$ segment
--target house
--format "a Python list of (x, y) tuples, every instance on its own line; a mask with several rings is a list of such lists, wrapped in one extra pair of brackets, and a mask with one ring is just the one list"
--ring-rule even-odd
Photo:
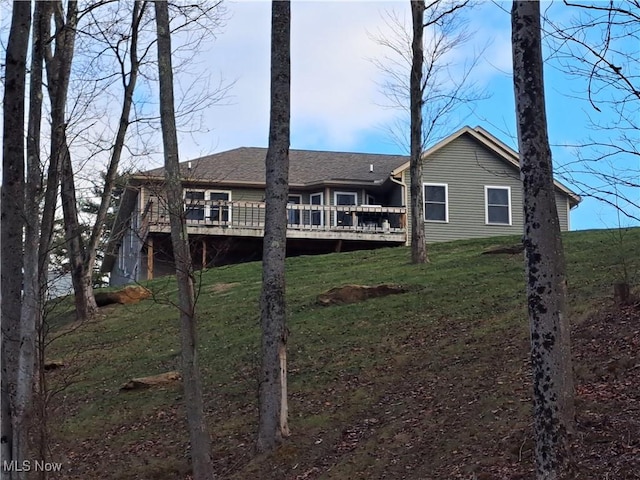
[[(410, 240), (411, 213), (409, 197), (410, 173), (408, 156), (291, 150), (290, 158), (287, 248), (289, 254), (312, 253), (408, 244)], [(522, 193), (517, 153), (482, 128), (464, 127), (427, 150), (424, 155), (423, 178), (426, 240), (432, 242), (476, 237), (521, 234), (523, 230)], [(265, 148), (242, 147), (181, 163), (185, 203), (185, 214), (195, 268), (202, 268), (211, 265), (260, 257), (264, 224)], [(147, 279), (174, 272), (170, 238), (169, 214), (163, 193), (164, 167), (132, 175), (123, 194), (102, 268), (103, 272), (110, 273), (111, 285)], [(556, 181), (556, 201), (562, 231), (570, 229), (570, 210), (580, 202), (580, 197)]]

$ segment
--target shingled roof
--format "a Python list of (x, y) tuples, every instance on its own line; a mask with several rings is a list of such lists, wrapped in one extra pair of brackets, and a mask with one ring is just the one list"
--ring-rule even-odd
[[(301, 186), (335, 182), (371, 183), (376, 184), (381, 183), (388, 179), (392, 171), (408, 161), (409, 157), (397, 155), (335, 152), (300, 150), (290, 150), (290, 161), (289, 184)], [(242, 147), (183, 162), (179, 165), (184, 178), (208, 182), (238, 184), (248, 183), (255, 184), (265, 184), (265, 160), (267, 149), (255, 147)], [(139, 177), (164, 177), (164, 167), (142, 172)]]

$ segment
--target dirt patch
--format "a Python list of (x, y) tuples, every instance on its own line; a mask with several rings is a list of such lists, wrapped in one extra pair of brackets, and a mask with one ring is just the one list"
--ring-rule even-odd
[(361, 302), (368, 299), (382, 297), (395, 294), (408, 293), (409, 288), (400, 285), (392, 284), (383, 284), (377, 286), (355, 285), (348, 285), (333, 288), (324, 293), (320, 294), (317, 298), (318, 304), (326, 306), (331, 305), (348, 304)]
[(123, 385), (120, 390), (136, 390), (176, 383), (181, 380), (181, 376), (179, 372), (175, 371), (168, 372), (156, 375), (132, 379)]
[(522, 253), (524, 250), (524, 245), (522, 243), (509, 246), (503, 246), (491, 247), (483, 251), (481, 255), (494, 254), (509, 254), (513, 255)]
[(211, 285), (210, 289), (209, 289), (211, 293), (218, 294), (225, 293), (229, 291), (240, 284), (239, 282), (235, 282), (231, 283), (216, 283), (212, 285)]
[(117, 291), (107, 292), (97, 292), (95, 295), (96, 302), (99, 308), (101, 307), (113, 304), (133, 304), (145, 299), (151, 298), (152, 294), (149, 290), (141, 286), (129, 286)]

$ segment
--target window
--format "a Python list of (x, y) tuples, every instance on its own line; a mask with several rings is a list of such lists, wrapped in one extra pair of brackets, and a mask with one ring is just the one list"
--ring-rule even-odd
[(185, 215), (186, 220), (191, 221), (200, 221), (204, 220), (205, 216), (205, 205), (204, 207), (205, 191), (185, 191), (185, 198), (186, 202), (185, 209)]
[[(324, 212), (321, 208), (313, 209), (312, 207), (311, 214), (311, 218), (310, 218), (312, 226), (320, 226), (324, 225)], [(323, 205), (324, 201), (324, 195), (322, 192), (310, 194), (310, 201), (311, 205)]]
[(222, 191), (212, 191), (207, 193), (211, 202), (209, 214), (209, 220), (216, 222), (230, 222), (230, 210), (228, 205), (218, 205), (217, 202), (226, 202), (230, 201), (230, 192)]
[[(335, 192), (334, 197), (334, 204), (337, 206), (344, 206), (357, 205), (357, 194), (350, 192)], [(335, 220), (337, 226), (353, 226), (353, 217), (351, 213), (346, 211), (337, 211)]]
[(220, 204), (217, 202), (227, 202), (231, 200), (231, 192), (227, 191), (186, 190), (184, 194), (185, 198), (185, 217), (187, 221), (196, 222), (201, 222), (205, 221), (226, 223), (230, 222), (231, 211), (228, 205)]
[(121, 244), (118, 249), (118, 267), (121, 272), (124, 272), (125, 266), (124, 246), (125, 245)]
[(424, 183), (424, 215), (425, 221), (432, 222), (448, 222), (448, 184), (432, 184)]
[[(300, 225), (300, 210), (296, 209), (287, 209), (288, 223), (290, 225)], [(301, 199), (302, 201), (301, 195), (294, 194), (288, 196), (288, 204), (293, 204), (297, 205), (301, 204)]]
[(486, 224), (504, 225), (511, 225), (511, 202), (510, 187), (485, 186)]

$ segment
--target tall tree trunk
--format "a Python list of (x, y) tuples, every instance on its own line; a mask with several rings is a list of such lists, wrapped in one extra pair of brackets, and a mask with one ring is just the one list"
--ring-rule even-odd
[(413, 264), (422, 264), (427, 262), (427, 254), (425, 240), (423, 188), (422, 181), (422, 155), (423, 151), (422, 130), (422, 117), (423, 95), (422, 79), (424, 58), (423, 45), (424, 16), (425, 6), (424, 0), (411, 0), (412, 21), (413, 27), (412, 52), (412, 62), (410, 78), (410, 173), (411, 179), (410, 190), (412, 219), (411, 224), (412, 229), (411, 238), (411, 256)]
[[(3, 150), (0, 216), (2, 227), (0, 231), (0, 299), (0, 306), (2, 319), (1, 362), (1, 431), (0, 448), (3, 461), (15, 460), (19, 462), (27, 459), (27, 445), (16, 440), (21, 437), (16, 427), (17, 414), (21, 414), (15, 407), (20, 347), (21, 298), (23, 285), (23, 269), (24, 195), (25, 133), (24, 129), (25, 111), (26, 65), (31, 19), (31, 2), (14, 1), (10, 28), (6, 51), (4, 95), (3, 104)], [(0, 469), (2, 478), (18, 478), (17, 474)]]
[[(40, 241), (38, 250), (39, 262), (40, 283), (42, 294), (46, 296), (46, 292), (48, 288), (48, 272), (50, 256), (50, 250), (53, 239), (55, 220), (55, 214), (58, 197), (58, 192), (60, 172), (60, 163), (53, 147), (56, 141), (53, 137), (56, 129), (52, 128), (52, 137), (49, 142), (51, 151), (45, 184), (45, 189), (40, 232)], [(48, 84), (47, 89), (50, 99), (51, 109), (52, 127), (55, 121), (59, 121), (60, 113), (57, 111), (61, 108), (55, 97), (55, 89), (61, 87), (57, 77), (57, 70), (51, 43), (47, 43), (44, 47), (44, 54)], [(54, 9), (54, 2), (41, 2), (41, 7), (45, 6), (43, 13), (44, 17), (43, 24), (43, 38), (49, 38), (51, 34), (51, 19)], [(54, 43), (62, 45), (63, 41), (62, 37), (63, 32), (58, 31)]]
[[(41, 293), (38, 250), (40, 231), (40, 203), (42, 191), (42, 174), (40, 156), (40, 140), (42, 109), (42, 83), (45, 34), (43, 12), (46, 8), (44, 2), (36, 2), (34, 12), (34, 22), (31, 62), (28, 124), (27, 133), (27, 174), (24, 205), (25, 231), (24, 236), (24, 279), (20, 337), (20, 353), (18, 365), (15, 410), (16, 421), (14, 425), (16, 443), (20, 446), (15, 450), (27, 452), (33, 416), (33, 399), (36, 375), (37, 347), (37, 332), (41, 322), (44, 309), (44, 299)], [(20, 474), (26, 477), (26, 471)]]
[(158, 57), (161, 121), (166, 174), (165, 179), (171, 229), (171, 237), (176, 267), (181, 327), (182, 369), (186, 411), (189, 429), (194, 480), (203, 480), (213, 478), (213, 465), (211, 455), (210, 438), (207, 431), (203, 405), (201, 384), (198, 364), (196, 326), (196, 308), (192, 262), (184, 213), (184, 203), (178, 156), (178, 147), (175, 118), (171, 41), (169, 24), (168, 5), (165, 0), (155, 0), (155, 6), (158, 43)]
[(261, 308), (262, 343), (261, 351), (262, 361), (259, 392), (259, 425), (257, 443), (257, 452), (268, 452), (276, 448), (289, 433), (287, 422), (288, 407), (287, 396), (286, 349), (288, 331), (286, 325), (285, 268), (287, 215), (290, 127), (290, 25), (291, 21), (290, 2), (273, 0), (272, 5), (271, 60), (271, 101), (268, 151), (266, 156), (265, 227), (263, 246), (263, 274), (260, 304)]
[[(129, 52), (130, 69), (128, 79), (123, 68), (122, 72), (124, 88), (122, 106), (118, 129), (114, 142), (112, 152), (105, 176), (100, 202), (90, 237), (83, 256), (85, 278), (83, 284), (94, 282), (92, 277), (96, 261), (97, 252), (104, 229), (112, 194), (117, 180), (119, 163), (125, 143), (126, 133), (130, 124), (130, 116), (140, 63), (137, 54), (140, 23), (145, 12), (146, 2), (137, 0), (133, 3), (131, 26), (131, 42)], [(90, 300), (96, 301), (92, 291)]]
[[(72, 164), (67, 139), (66, 106), (72, 63), (74, 55), (78, 10), (77, 1), (68, 0), (65, 15), (61, 0), (53, 3), (53, 13), (56, 26), (55, 45), (55, 54), (47, 56), (48, 90), (52, 105), (51, 114), (52, 121), (51, 130), (51, 160), (50, 173), (53, 182), (59, 176), (64, 221), (65, 235), (71, 269), (71, 276), (74, 289), (77, 320), (84, 321), (94, 314), (97, 308), (93, 293), (91, 271), (87, 277), (84, 259), (84, 250), (79, 221)], [(48, 224), (52, 214), (46, 209), (46, 216), (42, 221), (47, 223), (47, 228), (43, 228), (43, 234), (47, 236), (41, 245), (43, 247), (50, 235)], [(47, 196), (44, 202), (51, 201), (51, 197)]]
[(65, 240), (69, 255), (70, 271), (74, 292), (74, 298), (76, 310), (76, 320), (84, 321), (92, 317), (97, 309), (93, 288), (92, 272), (87, 270), (87, 264), (84, 257), (86, 252), (82, 236), (82, 229), (79, 221), (73, 169), (66, 133), (66, 125), (61, 128), (59, 141), (61, 169), (61, 195), (65, 234)]
[(564, 255), (556, 206), (551, 155), (548, 138), (545, 106), (539, 1), (514, 1), (512, 9), (512, 39), (514, 80), (521, 173), (524, 191), (524, 210), (525, 230), (524, 235), (528, 309), (531, 334), (531, 355), (533, 379), (536, 478), (548, 480), (568, 478), (570, 465), (568, 434), (573, 428), (574, 414), (574, 395), (568, 319), (566, 312), (566, 288)]

